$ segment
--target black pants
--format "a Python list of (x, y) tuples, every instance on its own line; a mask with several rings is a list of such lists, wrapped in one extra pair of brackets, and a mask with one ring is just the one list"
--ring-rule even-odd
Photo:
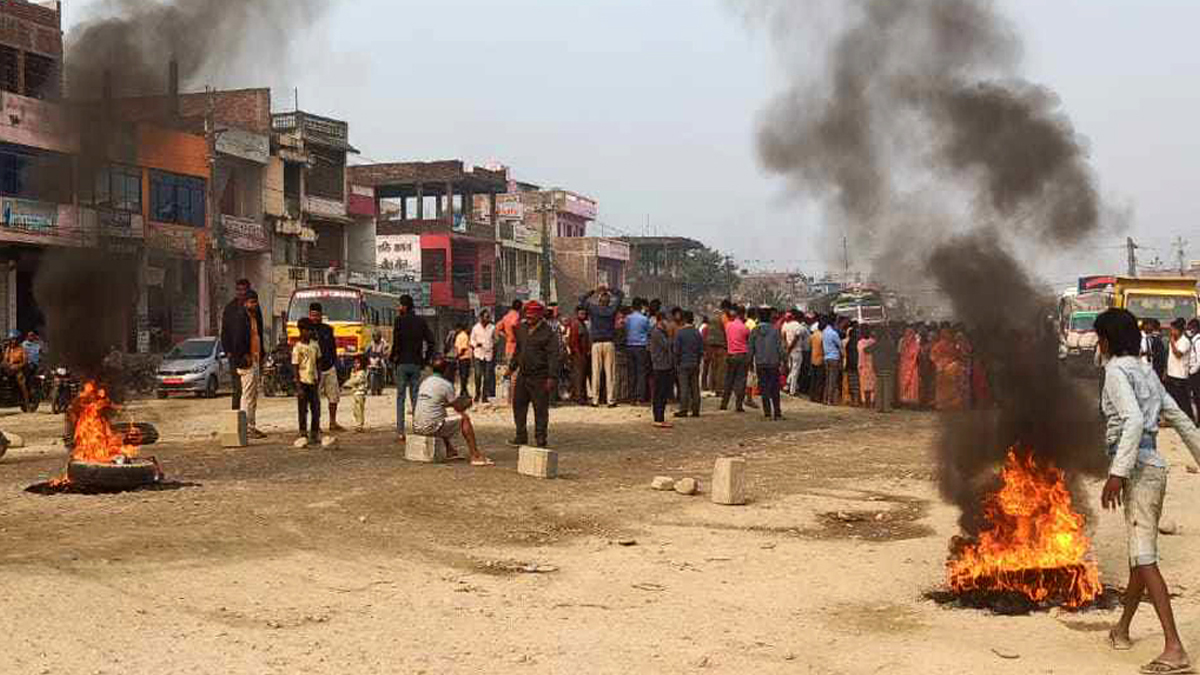
[(494, 361), (486, 361), (474, 359), (474, 377), (475, 395), (474, 400), (478, 402), (486, 402), (489, 397), (494, 395), (494, 388), (495, 368)]
[(240, 410), (241, 406), (241, 399), (242, 385), (240, 376), (235, 368), (231, 367), (230, 379), (232, 391), (231, 406), (231, 410)]
[(630, 346), (629, 350), (631, 375), (633, 384), (632, 391), (634, 401), (644, 403), (649, 401), (647, 389), (650, 362), (648, 350), (645, 346)]
[(513, 412), (516, 431), (516, 442), (523, 444), (528, 443), (527, 418), (530, 405), (534, 407), (535, 437), (537, 444), (542, 445), (547, 444), (550, 392), (546, 390), (546, 377), (527, 378), (519, 375), (513, 385)]
[[(317, 384), (300, 384), (297, 393), (299, 431), (301, 435), (307, 435), (310, 439), (315, 440), (319, 437), (320, 429), (320, 398)], [(311, 416), (311, 430), (308, 425), (308, 417)]]
[(470, 397), (468, 384), (471, 378), (471, 359), (458, 359), (457, 364), (458, 375), (460, 390), (460, 397)]
[(749, 362), (746, 354), (731, 354), (726, 357), (724, 386), (722, 397), (721, 409), (727, 409), (731, 394), (735, 396), (736, 410), (743, 411)]
[(679, 412), (686, 414), (690, 412), (694, 416), (700, 416), (700, 389), (701, 375), (699, 369), (695, 366), (681, 366), (678, 370), (679, 394)]
[(810, 386), (809, 390), (810, 394), (810, 401), (817, 403), (824, 403), (825, 399), (825, 376), (826, 372), (824, 366), (815, 366), (810, 364)]
[(763, 412), (766, 417), (782, 417), (780, 398), (780, 374), (778, 366), (768, 366), (760, 365), (756, 367), (763, 407)]
[(1194, 421), (1195, 415), (1191, 405), (1191, 393), (1188, 380), (1184, 379), (1170, 377), (1166, 377), (1164, 381), (1164, 386), (1167, 391), (1172, 397), (1180, 408)]
[(655, 370), (653, 374), (654, 378), (654, 389), (653, 408), (654, 422), (665, 422), (665, 411), (671, 390), (673, 378), (673, 370)]

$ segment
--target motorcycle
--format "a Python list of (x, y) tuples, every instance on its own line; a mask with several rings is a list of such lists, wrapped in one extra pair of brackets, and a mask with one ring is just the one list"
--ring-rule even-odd
[(19, 407), (24, 412), (30, 413), (36, 412), (41, 403), (44, 392), (44, 375), (38, 373), (36, 368), (28, 365), (25, 370), (26, 386), (29, 396), (29, 401), (24, 401), (21, 392), (17, 378), (6, 371), (0, 371), (0, 408)]
[(268, 354), (263, 364), (262, 379), (263, 394), (268, 397), (273, 397), (277, 395), (295, 396), (295, 384), (289, 369), (290, 364), (277, 359), (275, 354)]
[(58, 414), (67, 412), (72, 402), (79, 396), (80, 384), (70, 373), (69, 369), (64, 366), (59, 366), (54, 371), (50, 386), (48, 398), (51, 402), (53, 413)]

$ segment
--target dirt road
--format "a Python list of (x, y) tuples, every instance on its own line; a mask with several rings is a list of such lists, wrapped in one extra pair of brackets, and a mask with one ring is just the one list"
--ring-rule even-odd
[[(572, 673), (1132, 673), (1161, 647), (1150, 607), (1134, 624), (1135, 651), (1107, 652), (1103, 638), (1113, 612), (1005, 617), (935, 606), (920, 595), (940, 581), (947, 542), (958, 514), (937, 499), (928, 449), (936, 427), (933, 416), (902, 412), (889, 417), (786, 400), (786, 422), (768, 423), (756, 414), (711, 413), (666, 432), (651, 430), (647, 409), (555, 409), (551, 442), (561, 453), (562, 479), (545, 483), (515, 474), (516, 452), (503, 446), (512, 426), (502, 408), (475, 415), (486, 448), (499, 462), (494, 469), (406, 464), (393, 443), (391, 398), (370, 401), (371, 433), (342, 435), (338, 452), (292, 449), (294, 402), (280, 399), (265, 403), (260, 424), (273, 437), (244, 450), (221, 450), (211, 435), (229, 400), (140, 402), (131, 415), (158, 423), (165, 441), (152, 449), (183, 489), (108, 496), (37, 496), (21, 490), (60, 471), (66, 453), (52, 441), (62, 428), (47, 414), (0, 417), (0, 429), (22, 433), (29, 445), (0, 460), (0, 673)], [(1175, 607), (1184, 636), (1200, 657), (1200, 514), (1200, 476), (1189, 474), (1177, 439), (1168, 431), (1165, 451), (1173, 464), (1167, 509), (1183, 534), (1162, 539), (1165, 573), (1179, 594)], [(708, 481), (714, 457), (746, 455), (752, 504), (723, 508), (708, 501)], [(1105, 582), (1123, 584), (1124, 541), (1121, 517), (1104, 514), (1093, 532)], [(697, 476), (704, 492), (695, 498), (649, 490), (654, 475)]]

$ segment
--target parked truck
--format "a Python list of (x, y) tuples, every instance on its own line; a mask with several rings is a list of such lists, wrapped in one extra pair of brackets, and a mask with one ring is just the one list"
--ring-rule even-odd
[(1140, 322), (1154, 318), (1165, 326), (1177, 318), (1188, 320), (1198, 317), (1199, 305), (1197, 294), (1197, 279), (1189, 277), (1117, 277), (1114, 287), (1114, 306), (1129, 310)]

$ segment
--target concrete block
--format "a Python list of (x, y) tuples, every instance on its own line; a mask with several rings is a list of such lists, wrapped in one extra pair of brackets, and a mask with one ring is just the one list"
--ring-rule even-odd
[(405, 460), (424, 463), (445, 463), (447, 456), (447, 448), (444, 439), (410, 434), (406, 437), (405, 448)]
[(658, 476), (653, 479), (651, 486), (652, 490), (663, 491), (671, 491), (675, 486), (675, 482), (673, 478), (662, 476)]
[(248, 432), (247, 419), (244, 411), (227, 411), (222, 414), (222, 425), (219, 435), (222, 448), (239, 448), (248, 446)]
[(553, 479), (557, 477), (558, 467), (558, 453), (553, 450), (523, 446), (519, 449), (518, 468), (519, 474), (545, 479)]
[(694, 478), (684, 478), (674, 483), (674, 490), (681, 495), (696, 495), (699, 489), (699, 484)]
[(724, 505), (742, 505), (746, 503), (745, 476), (746, 460), (740, 458), (720, 458), (716, 460), (711, 487), (711, 498), (713, 503)]

